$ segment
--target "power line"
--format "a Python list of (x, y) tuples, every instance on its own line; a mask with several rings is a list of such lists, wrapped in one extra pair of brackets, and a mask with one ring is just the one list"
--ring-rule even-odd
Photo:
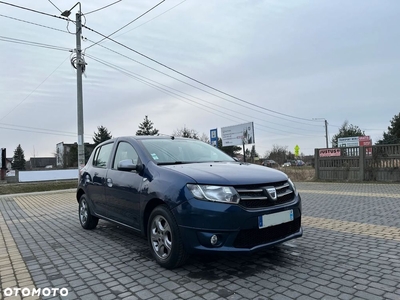
[[(211, 111), (205, 108), (205, 107), (209, 108), (208, 106), (202, 105), (197, 102), (177, 94), (162, 88), (161, 88), (154, 84), (148, 82), (133, 75), (128, 71), (126, 71), (122, 68), (113, 65), (103, 61), (103, 62), (93, 57), (88, 55), (88, 57), (89, 57), (100, 63), (120, 72), (142, 83), (160, 91), (173, 97), (176, 98), (178, 97), (181, 98), (188, 100), (197, 104), (200, 109), (204, 110), (213, 114), (224, 118), (232, 121), (236, 121), (238, 118), (234, 116), (224, 113), (221, 115), (214, 112), (219, 110), (211, 110)], [(226, 117), (227, 115), (230, 116), (234, 117), (236, 119), (231, 119)], [(187, 101), (183, 100), (185, 103), (189, 103)]]
[[(266, 121), (263, 119), (259, 118), (240, 112), (234, 110), (203, 99), (186, 93), (174, 88), (168, 86), (156, 81), (128, 70), (105, 61), (95, 57), (92, 55), (86, 55), (86, 56), (95, 60), (99, 62), (100, 63), (107, 65), (111, 67), (118, 68), (123, 71), (130, 74), (132, 76), (140, 77), (141, 78), (145, 78), (142, 80), (146, 80), (154, 83), (163, 87), (177, 92), (182, 94), (196, 99), (200, 101), (202, 101), (202, 103), (207, 103), (215, 107), (217, 107), (242, 115), (240, 116), (245, 116), (265, 122), (298, 130), (300, 128), (296, 127), (290, 127), (292, 126), (278, 124)], [(274, 127), (264, 126), (267, 128), (287, 133), (292, 133), (294, 132), (289, 132), (284, 130), (275, 128)], [(175, 93), (172, 93), (176, 95), (181, 96)], [(192, 100), (187, 99), (191, 102)]]
[(52, 27), (47, 26), (40, 24), (29, 21), (28, 21), (21, 19), (0, 14), (1, 18), (2, 17), (8, 18), (13, 20), (22, 22), (37, 26), (43, 27), (44, 28), (51, 29), (57, 31), (59, 31), (65, 33), (69, 33), (68, 31), (59, 29)]
[[(129, 23), (108, 36), (106, 36), (84, 25), (83, 26), (88, 29), (104, 37), (102, 40), (87, 48), (87, 49), (97, 44), (103, 40), (108, 39), (136, 53), (166, 68), (198, 83), (216, 91), (221, 93), (252, 106), (278, 114), (292, 118), (310, 121), (312, 120), (293, 116), (281, 113), (265, 108), (231, 95), (213, 87), (195, 79), (166, 65), (139, 52), (129, 47), (110, 38), (110, 36), (121, 30), (142, 16), (140, 16)], [(63, 18), (59, 16), (49, 14), (35, 10), (20, 6), (12, 4), (2, 1), (0, 1), (0, 4), (4, 4), (41, 14), (49, 16), (54, 17), (68, 21), (70, 19)], [(17, 41), (16, 39), (12, 42), (21, 43), (27, 43), (30, 45), (38, 45), (39, 43), (30, 42), (22, 41), (23, 40)], [(39, 46), (45, 47), (49, 47), (53, 49), (57, 48), (56, 46), (41, 44)], [(158, 4), (154, 7), (142, 15), (147, 13), (166, 0), (163, 0)], [(57, 50), (62, 50), (59, 46)], [(5, 41), (11, 42), (10, 39)]]
[[(140, 78), (136, 75), (131, 74), (131, 72), (122, 68), (96, 58), (90, 55), (86, 55), (90, 58), (102, 64), (121, 72), (130, 77), (156, 89), (169, 95), (172, 95), (172, 97), (176, 98), (175, 96), (180, 98), (185, 99), (198, 105), (199, 108), (207, 111), (213, 114), (215, 114), (227, 119), (232, 120), (226, 117), (227, 115), (235, 118), (234, 122), (238, 119), (248, 122), (248, 120), (226, 113), (212, 107), (212, 108), (208, 106), (203, 103), (199, 103), (193, 100), (175, 93), (160, 87), (143, 79)], [(313, 136), (315, 135), (310, 135), (298, 134), (270, 127), (260, 124), (255, 123), (259, 126), (278, 131), (291, 134), (302, 136)], [(212, 105), (220, 107), (226, 110), (232, 111), (237, 114), (238, 112), (211, 103)], [(211, 112), (203, 107), (205, 107), (212, 109)], [(222, 113), (222, 115), (216, 114), (215, 111)], [(148, 79), (147, 80), (155, 82), (155, 81)], [(210, 102), (202, 100), (205, 102), (210, 103)], [(144, 76), (139, 76), (144, 78)], [(183, 101), (187, 103), (184, 99)], [(163, 85), (158, 83), (156, 84)], [(244, 114), (238, 113), (242, 115)]]
[[(149, 83), (149, 82), (134, 75), (131, 72), (119, 67), (96, 58), (90, 55), (86, 55), (90, 58), (102, 64), (120, 72), (142, 83), (162, 92), (171, 96), (175, 98), (179, 97), (180, 98), (188, 100), (195, 103), (200, 106), (199, 108), (232, 121), (236, 121), (225, 117), (227, 115), (231, 116), (237, 119), (236, 116), (233, 116), (225, 113), (222, 115), (216, 114), (215, 111), (210, 111), (204, 108), (209, 106), (202, 105), (195, 101), (182, 96), (168, 90), (160, 87), (155, 84)], [(187, 101), (183, 100), (185, 103), (189, 103)], [(151, 81), (153, 80), (148, 80)]]
[(127, 31), (116, 36), (117, 37), (121, 36), (134, 30), (148, 23), (161, 16), (175, 8), (183, 3), (187, 1), (188, 0), (184, 0), (169, 9), (158, 15), (143, 23)]
[(24, 40), (11, 38), (3, 36), (0, 36), (0, 40), (2, 41), (9, 42), (13, 43), (26, 45), (44, 48), (50, 49), (54, 50), (65, 51), (71, 52), (72, 51), (68, 48), (52, 45)]
[[(0, 126), (1, 129), (5, 129), (10, 130), (26, 132), (32, 132), (45, 134), (56, 135), (60, 135), (60, 133), (45, 132), (33, 130), (24, 129), (12, 128), (11, 128)], [(71, 135), (63, 134), (61, 135), (69, 136)]]
[(91, 11), (87, 13), (84, 14), (87, 15), (101, 10), (111, 6), (117, 3), (122, 1), (123, 0), (120, 0), (116, 1), (110, 4), (95, 10)]
[(67, 51), (69, 52), (72, 51), (68, 48), (58, 46), (47, 44), (29, 41), (25, 40), (10, 38), (11, 37), (0, 36), (0, 40), (13, 43), (26, 45), (33, 46), (50, 49), (55, 50), (63, 51)]
[[(110, 39), (110, 35), (111, 36), (118, 32), (124, 28), (128, 26), (151, 11), (157, 7), (164, 2), (166, 1), (164, 0), (163, 0), (145, 12), (128, 23), (112, 33), (107, 36), (104, 36), (104, 38), (86, 48), (85, 51), (90, 48), (105, 40), (106, 39)], [(82, 26), (84, 26), (83, 24)]]
[[(303, 120), (311, 122), (315, 122), (313, 120), (294, 116), (278, 112), (258, 105), (242, 99), (225, 92), (219, 89), (213, 87), (196, 79), (181, 72), (158, 61), (138, 51), (107, 36), (85, 25), (81, 25), (91, 31), (104, 37), (104, 39), (108, 39), (121, 46), (143, 57), (176, 73), (193, 81), (209, 88), (220, 93), (247, 104), (258, 108), (264, 110), (280, 115), (296, 119)], [(88, 49), (94, 45), (85, 48)], [(94, 44), (98, 44), (100, 42)]]
[[(25, 129), (15, 128), (11, 128), (0, 126), (0, 129), (11, 130), (16, 131), (27, 132), (31, 132), (45, 134), (55, 135), (60, 136), (60, 135), (65, 136), (75, 136), (76, 138), (76, 134), (63, 133), (55, 132), (50, 132), (33, 130)], [(90, 137), (94, 137), (92, 136), (87, 136)], [(44, 130), (46, 130), (45, 128)]]
[(62, 12), (51, 0), (47, 0), (58, 10), (59, 10), (60, 13), (62, 13)]
[(18, 104), (11, 110), (5, 115), (1, 118), (0, 117), (0, 121), (1, 121), (11, 113), (25, 101), (43, 84), (45, 82), (61, 67), (61, 65), (65, 63), (65, 61), (70, 57), (68, 56), (67, 58), (63, 60), (63, 62), (54, 69), (39, 85), (28, 95)]
[(57, 18), (60, 19), (68, 21), (70, 19), (60, 16), (54, 15), (47, 13), (39, 11), (32, 9), (26, 7), (20, 6), (13, 4), (2, 1), (0, 1), (0, 4), (3, 4), (11, 6), (17, 8), (33, 12), (44, 15)]
[[(72, 132), (61, 131), (57, 130), (53, 130), (49, 129), (41, 128), (27, 126), (8, 124), (4, 123), (0, 123), (0, 125), (12, 127), (16, 127), (17, 128), (0, 127), (0, 128), (4, 129), (17, 130), (21, 130), (28, 131), (23, 129), (39, 130), (40, 130), (40, 132), (36, 131), (32, 131), (32, 132), (45, 133), (47, 132), (52, 133), (59, 133), (67, 135), (67, 134), (70, 135), (76, 136), (76, 133)], [(87, 137), (92, 137), (92, 135), (87, 135)], [(44, 131), (46, 132), (41, 132)], [(20, 129), (21, 127), (22, 129)]]
[[(311, 120), (280, 113), (257, 105), (239, 98), (231, 95), (220, 90), (212, 87), (193, 78), (184, 74), (153, 59), (141, 53), (114, 40), (109, 37), (127, 26), (165, 1), (164, 0), (137, 18), (126, 25), (122, 27), (108, 36), (105, 36), (100, 33), (84, 25), (84, 27), (100, 35), (104, 36), (102, 40), (94, 44), (87, 48), (87, 49), (97, 44), (105, 39), (108, 39), (120, 45), (129, 49), (134, 52), (135, 52), (144, 57), (181, 75), (188, 78), (209, 88), (231, 97), (238, 100), (248, 104), (274, 113), (293, 118), (300, 119), (308, 121), (312, 121)], [(25, 43), (29, 45), (35, 46), (48, 47), (52, 49), (61, 50), (63, 49), (60, 47), (49, 45), (36, 43), (32, 42), (28, 42), (20, 40), (19, 41), (15, 39), (13, 42), (18, 43)], [(23, 7), (0, 1), (1, 4), (11, 5), (12, 6), (23, 9), (42, 14), (62, 19), (67, 20), (58, 16), (52, 15), (46, 13)], [(184, 1), (178, 4), (178, 5), (184, 2)], [(11, 39), (5, 41), (11, 41)], [(49, 0), (50, 3), (54, 4)], [(173, 8), (177, 6), (176, 4)], [(232, 102), (236, 104), (238, 103)]]
[[(189, 86), (221, 99), (239, 106), (242, 107), (249, 109), (249, 107), (226, 98), (213, 93), (201, 88), (170, 75), (164, 72), (158, 70), (154, 68), (136, 60), (119, 52), (100, 44), (99, 45), (99, 46), (110, 51), (137, 63), (150, 69), (166, 76), (182, 83)], [(284, 120), (292, 122), (296, 122), (298, 124), (308, 125), (307, 126), (319, 127), (319, 125), (305, 123), (293, 120), (283, 118), (279, 116), (274, 115), (264, 112), (264, 114), (282, 120)], [(89, 39), (85, 39), (91, 42), (94, 42)]]

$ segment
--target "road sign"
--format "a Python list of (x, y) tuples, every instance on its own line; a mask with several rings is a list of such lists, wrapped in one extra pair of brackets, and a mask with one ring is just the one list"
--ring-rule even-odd
[(218, 148), (218, 136), (217, 129), (211, 129), (210, 132), (210, 144), (213, 146)]
[(295, 156), (299, 156), (299, 154), (300, 148), (297, 144), (294, 149)]

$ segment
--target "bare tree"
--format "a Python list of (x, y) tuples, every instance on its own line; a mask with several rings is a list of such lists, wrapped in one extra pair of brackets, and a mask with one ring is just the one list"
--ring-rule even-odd
[(272, 160), (276, 161), (278, 164), (282, 164), (288, 160), (294, 159), (294, 155), (289, 151), (287, 149), (289, 148), (286, 146), (282, 146), (274, 144), (272, 148), (272, 150), (266, 152), (265, 155), (266, 158)]
[(207, 134), (203, 133), (201, 137), (199, 139), (204, 142), (209, 144), (210, 142), (210, 140)]
[(196, 130), (187, 128), (185, 125), (183, 128), (175, 130), (172, 134), (173, 136), (189, 138), (196, 139), (198, 140), (199, 138), (198, 133)]

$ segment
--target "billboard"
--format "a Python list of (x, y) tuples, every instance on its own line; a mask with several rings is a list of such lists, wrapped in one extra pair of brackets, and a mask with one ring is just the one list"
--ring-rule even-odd
[(356, 137), (352, 137), (338, 138), (338, 146), (341, 147), (355, 147), (359, 146), (359, 138), (358, 136)]
[[(338, 146), (341, 147), (353, 147), (364, 146), (362, 147), (368, 146), (372, 146), (372, 141), (370, 137), (371, 136), (359, 136), (355, 137), (338, 138)], [(368, 147), (367, 149), (366, 147), (366, 154), (368, 155), (372, 155), (372, 147)]]
[(222, 127), (221, 130), (222, 142), (222, 146), (231, 146), (236, 145), (251, 144), (255, 143), (254, 126), (253, 122), (242, 124), (226, 127)]
[(319, 157), (336, 157), (341, 156), (341, 149), (339, 148), (329, 148), (327, 149), (319, 149)]
[(355, 137), (352, 137), (338, 138), (338, 146), (341, 147), (351, 147), (364, 146), (368, 146), (372, 145), (372, 141), (370, 137), (371, 136), (359, 136)]
[[(371, 141), (370, 136), (362, 136), (360, 137), (359, 138), (359, 146), (372, 146), (372, 139)], [(366, 154), (368, 155), (372, 155), (372, 147), (368, 147), (367, 149), (366, 147)]]

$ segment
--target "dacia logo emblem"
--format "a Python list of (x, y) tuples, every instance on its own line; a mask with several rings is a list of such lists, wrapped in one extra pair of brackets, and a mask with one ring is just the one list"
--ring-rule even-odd
[(275, 201), (277, 200), (277, 193), (275, 187), (264, 187), (263, 190), (264, 194), (268, 197), (269, 197), (270, 200)]

